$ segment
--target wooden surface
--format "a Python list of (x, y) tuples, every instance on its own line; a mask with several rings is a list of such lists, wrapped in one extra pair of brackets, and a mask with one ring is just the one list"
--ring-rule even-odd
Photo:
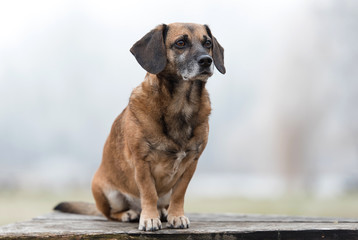
[(63, 239), (180, 239), (230, 239), (258, 239), (262, 240), (269, 239), (281, 240), (288, 239), (340, 239), (345, 240), (358, 239), (358, 219), (315, 218), (274, 216), (250, 215), (218, 214), (188, 214), (192, 226), (188, 229), (181, 229), (177, 230), (164, 228), (163, 230), (156, 232), (143, 232), (137, 230), (138, 223), (125, 223), (109, 221), (102, 217), (94, 216), (87, 216), (54, 212), (49, 214), (35, 218), (29, 221), (0, 226), (0, 239), (46, 239), (50, 238)]

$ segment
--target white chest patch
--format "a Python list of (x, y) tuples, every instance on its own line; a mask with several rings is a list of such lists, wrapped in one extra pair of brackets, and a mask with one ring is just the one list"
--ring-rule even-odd
[(177, 153), (177, 157), (176, 161), (180, 161), (180, 163), (182, 159), (185, 158), (186, 154), (186, 152), (182, 151)]
[(182, 151), (177, 153), (177, 157), (175, 161), (173, 166), (173, 170), (172, 170), (174, 174), (178, 171), (179, 166), (181, 162), (186, 156), (186, 152)]

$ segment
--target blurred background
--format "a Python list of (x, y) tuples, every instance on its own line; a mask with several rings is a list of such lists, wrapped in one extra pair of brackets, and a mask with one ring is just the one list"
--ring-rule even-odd
[(209, 1), (111, 1), (29, 1), (0, 1), (0, 224), (28, 219), (51, 211), (53, 206), (63, 200), (93, 201), (90, 190), (91, 179), (100, 163), (103, 145), (115, 118), (127, 104), (131, 91), (143, 80), (145, 72), (129, 52), (130, 47), (145, 34), (158, 24), (176, 22), (192, 22), (208, 24), (214, 35), (225, 49), (226, 76), (217, 71), (207, 84), (213, 106), (209, 142), (186, 195), (186, 212), (223, 212), (358, 217), (358, 2), (342, 0)]

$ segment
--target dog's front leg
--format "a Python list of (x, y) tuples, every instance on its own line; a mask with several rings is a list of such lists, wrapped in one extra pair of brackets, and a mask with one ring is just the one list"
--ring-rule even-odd
[(197, 164), (198, 160), (193, 160), (192, 164), (188, 168), (183, 175), (175, 185), (173, 188), (169, 206), (168, 213), (167, 222), (168, 220), (167, 226), (170, 228), (189, 228), (190, 222), (188, 218), (184, 214), (184, 198), (187, 187), (195, 171)]
[(142, 209), (140, 217), (139, 226), (138, 230), (149, 231), (156, 231), (162, 228), (162, 227), (157, 208), (158, 197), (153, 177), (152, 176), (150, 170), (149, 162), (142, 160), (137, 160), (135, 170), (135, 177), (138, 188), (140, 192), (141, 206)]

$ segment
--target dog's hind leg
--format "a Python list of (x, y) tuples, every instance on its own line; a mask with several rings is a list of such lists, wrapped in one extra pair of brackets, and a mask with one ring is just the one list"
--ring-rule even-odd
[(103, 187), (94, 180), (92, 183), (92, 190), (93, 194), (98, 210), (110, 220), (122, 221), (123, 222), (135, 221), (139, 219), (139, 211), (134, 210), (130, 210), (128, 202), (123, 194), (119, 191), (110, 189), (103, 191)]
[(111, 208), (108, 200), (101, 187), (96, 181), (92, 181), (92, 193), (95, 200), (97, 209), (106, 217), (109, 219), (111, 219), (110, 215), (111, 211)]
[(110, 210), (110, 218), (114, 220), (125, 222), (129, 222), (138, 221), (139, 219), (140, 214), (138, 210), (132, 209), (131, 210), (131, 206), (128, 201), (124, 194), (117, 190), (107, 190), (106, 195), (107, 198), (111, 209)]

